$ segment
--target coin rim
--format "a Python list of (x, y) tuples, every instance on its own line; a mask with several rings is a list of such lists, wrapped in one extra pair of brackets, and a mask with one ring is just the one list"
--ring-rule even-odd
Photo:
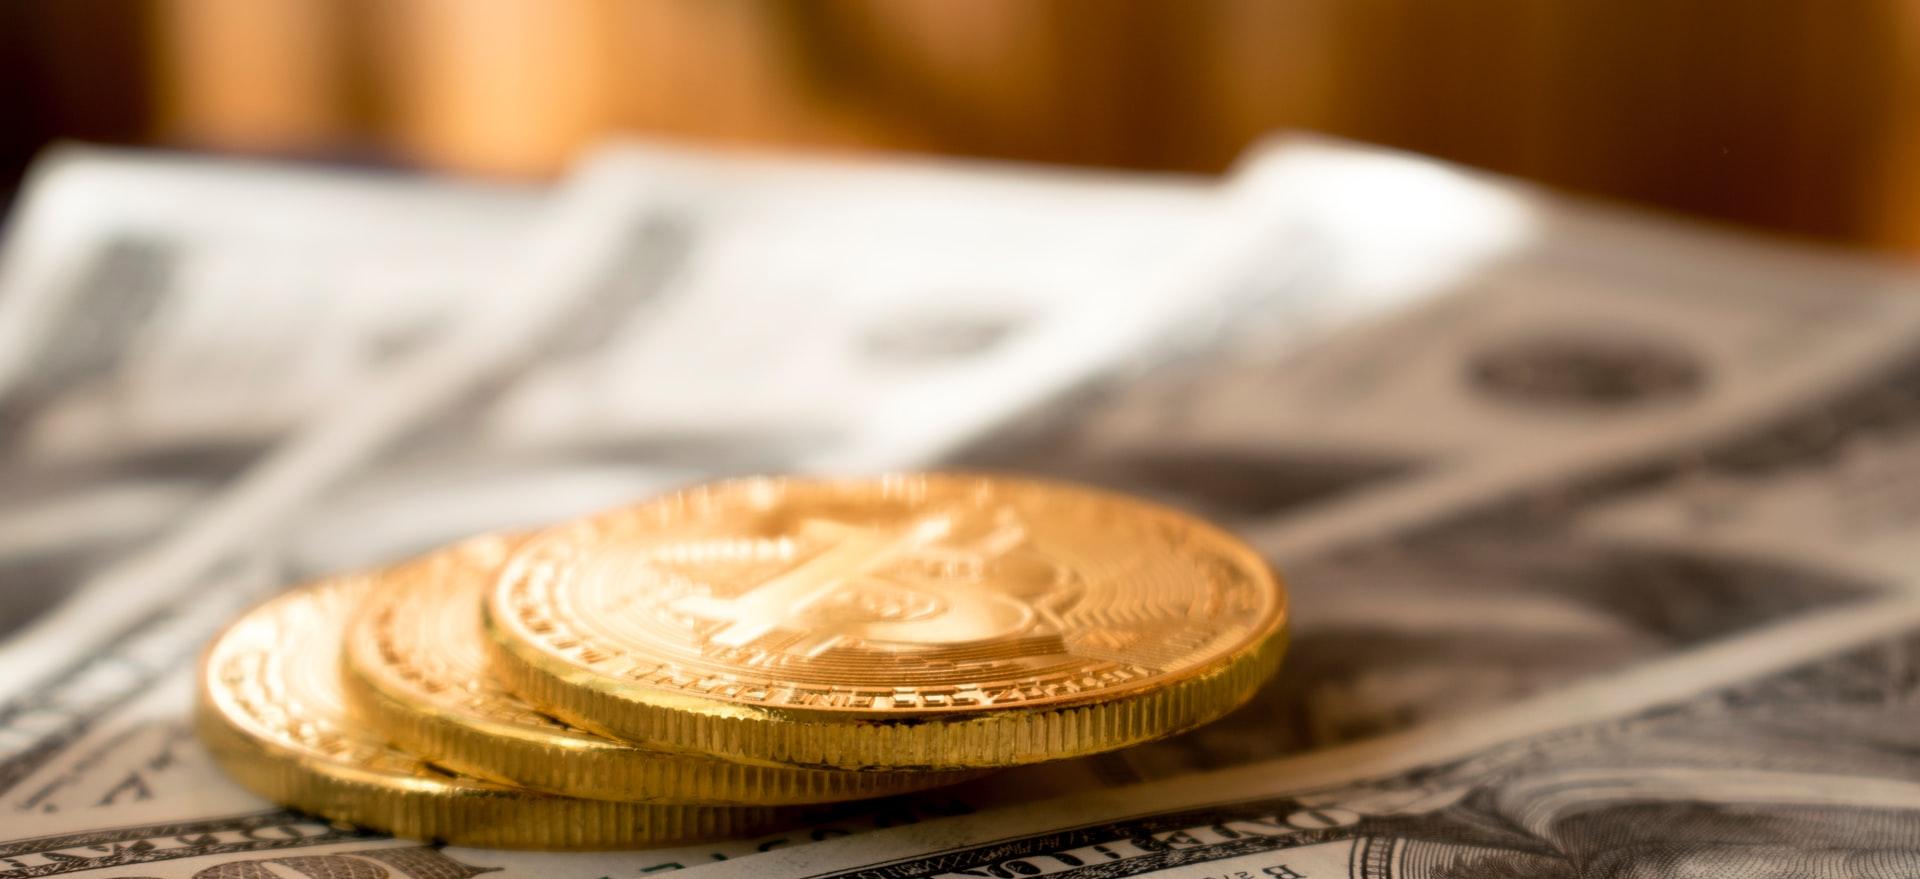
[(310, 583), (260, 602), (234, 619), (209, 641), (198, 661), (194, 727), (216, 763), (243, 788), (294, 808), (403, 837), (465, 845), (528, 849), (609, 849), (679, 845), (771, 831), (803, 821), (807, 813), (791, 808), (624, 803), (548, 794), (449, 773), (446, 779), (395, 774), (349, 764), (254, 733), (247, 722), (223, 706), (213, 660), (234, 630), (285, 602), (300, 602), (325, 589), (370, 588), (364, 575), (348, 575)]
[[(351, 713), (402, 748), (478, 778), (565, 796), (616, 801), (720, 805), (771, 805), (822, 804), (916, 792), (977, 777), (974, 771), (884, 773), (740, 763), (701, 753), (679, 752), (618, 740), (588, 731), (544, 730), (474, 714), (466, 714), (411, 692), (372, 667), (389, 668), (364, 654), (378, 637), (367, 633), (382, 611), (391, 612), (403, 589), (419, 588), (399, 575), (411, 565), (433, 563), (423, 556), (373, 574), (374, 587), (346, 623), (341, 654), (343, 695)], [(465, 547), (458, 543), (435, 553), (461, 552)], [(484, 586), (475, 590), (482, 604), (488, 590)]]

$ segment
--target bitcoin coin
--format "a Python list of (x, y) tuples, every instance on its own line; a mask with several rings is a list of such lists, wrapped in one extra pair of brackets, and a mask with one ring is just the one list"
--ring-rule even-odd
[(1285, 640), (1286, 595), (1269, 567), (1241, 541), (1190, 516), (1123, 496), (1056, 483), (954, 473), (850, 480), (753, 479), (696, 488), (564, 526), (532, 539), (508, 564), (485, 607), (496, 672), (522, 697), (570, 723), (616, 737), (766, 764), (855, 769), (957, 769), (1037, 762), (1122, 747), (1197, 726), (1241, 704), (1277, 667)]
[(198, 730), (218, 763), (242, 785), (268, 798), (324, 817), (410, 837), (479, 846), (534, 848), (610, 848), (669, 844), (761, 832), (799, 817), (780, 809), (619, 803), (542, 794), (448, 772), (389, 745), (354, 723), (341, 700), (340, 641), (348, 614), (365, 599), (375, 580), (357, 576), (332, 580), (281, 596), (247, 613), (217, 637), (205, 655), (199, 678)]
[(510, 694), (489, 676), (481, 622), (481, 604), (503, 559), (519, 538), (492, 536), (471, 540), (388, 570), (347, 629), (344, 664), (348, 707), (401, 747), (466, 774), (563, 794), (615, 800), (747, 804), (819, 803), (892, 794), (955, 782), (974, 773), (871, 772), (759, 766), (640, 748), (562, 724)]

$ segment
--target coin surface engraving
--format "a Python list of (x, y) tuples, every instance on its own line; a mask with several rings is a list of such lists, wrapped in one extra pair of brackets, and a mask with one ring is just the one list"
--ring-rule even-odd
[(487, 605), (500, 672), (531, 700), (575, 723), (625, 738), (773, 762), (855, 768), (980, 766), (1034, 761), (1115, 747), (1189, 728), (1237, 705), (1276, 667), (1284, 637), (1285, 595), (1264, 561), (1232, 536), (1182, 513), (1116, 495), (1057, 483), (973, 475), (921, 475), (868, 480), (758, 479), (697, 488), (550, 531), (529, 543), (504, 572)]

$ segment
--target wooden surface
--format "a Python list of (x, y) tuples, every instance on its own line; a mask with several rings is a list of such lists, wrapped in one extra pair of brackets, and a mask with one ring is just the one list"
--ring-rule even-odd
[(550, 176), (583, 144), (615, 132), (818, 147), (911, 150), (1122, 167), (1220, 171), (1253, 139), (1273, 129), (1304, 128), (1410, 149), (1583, 192), (1784, 232), (1898, 251), (1920, 251), (1920, 105), (1915, 56), (1920, 0), (1681, 0), (1137, 0), (824, 0), (818, 3), (712, 0), (147, 0), (135, 4), (44, 0), (0, 12), (0, 72), (19, 73), (35, 106), (4, 146), (10, 162), (40, 140), (60, 134), (260, 152), (362, 157), (495, 175)]

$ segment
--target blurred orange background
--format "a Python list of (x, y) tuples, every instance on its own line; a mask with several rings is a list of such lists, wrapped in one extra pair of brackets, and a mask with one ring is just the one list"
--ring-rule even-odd
[(1920, 59), (1920, 0), (1631, 2), (1519, 0), (825, 0), (814, 2), (699, 0), (41, 0), (0, 5), (0, 172), (14, 181), (36, 150), (60, 137), (407, 166), (507, 177), (552, 177), (582, 145), (615, 133), (809, 147), (903, 150), (1128, 168), (1220, 172), (1249, 142), (1274, 129), (1305, 128), (1416, 151), (1591, 194), (1782, 232), (1909, 254), (1920, 247)]

